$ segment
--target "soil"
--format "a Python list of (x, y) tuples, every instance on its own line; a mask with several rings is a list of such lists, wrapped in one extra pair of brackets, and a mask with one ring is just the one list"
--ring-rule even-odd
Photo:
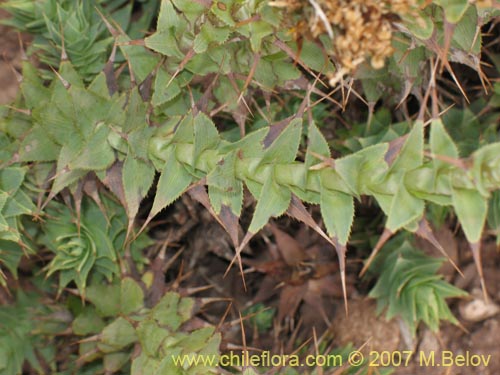
[[(266, 307), (278, 309), (278, 318), (270, 331), (258, 333), (251, 324), (245, 324), (245, 337), (247, 346), (279, 353), (282, 348), (292, 349), (291, 340), (296, 344), (317, 337), (328, 342), (334, 347), (344, 347), (351, 344), (375, 364), (383, 364), (389, 354), (398, 358), (401, 354), (404, 364), (406, 351), (415, 352), (406, 365), (395, 366), (394, 375), (500, 375), (500, 276), (498, 272), (500, 257), (494, 238), (489, 239), (482, 243), (483, 266), (490, 303), (485, 306), (478, 276), (467, 242), (447, 227), (434, 230), (437, 239), (465, 275), (461, 277), (448, 262), (443, 265), (441, 272), (450, 283), (465, 290), (470, 294), (468, 298), (449, 300), (450, 309), (459, 322), (458, 326), (443, 321), (438, 332), (433, 332), (421, 324), (415, 338), (409, 334), (403, 322), (397, 319), (386, 321), (383, 314), (377, 315), (375, 301), (367, 297), (365, 287), (358, 279), (360, 267), (352, 264), (348, 270), (349, 314), (345, 313), (337, 268), (331, 268), (326, 276), (315, 281), (325, 281), (329, 289), (335, 291), (329, 295), (324, 294), (318, 299), (304, 297), (295, 311), (294, 297), (302, 293), (301, 282), (306, 283), (311, 281), (295, 281), (292, 293), (286, 293), (287, 283), (292, 285), (292, 279), (281, 276), (281, 289), (261, 299)], [(208, 216), (203, 219), (204, 214), (199, 213), (202, 219), (195, 225), (193, 235), (182, 255), (185, 263), (191, 261), (186, 273), (200, 276), (185, 280), (191, 286), (212, 285), (211, 291), (201, 295), (208, 297), (230, 298), (234, 305), (225, 321), (238, 320), (238, 312), (260, 299), (262, 289), (273, 289), (275, 284), (269, 282), (269, 274), (279, 268), (274, 261), (272, 271), (246, 274), (247, 292), (243, 288), (236, 266), (225, 278), (221, 277), (228, 265), (219, 256), (223, 248), (230, 251), (230, 242), (226, 235)], [(297, 228), (287, 219), (281, 219), (271, 224), (290, 234), (291, 238), (310, 255), (316, 252), (319, 247), (324, 252), (322, 262), (335, 262), (336, 255), (318, 236), (303, 228)], [(279, 250), (280, 241), (273, 230), (265, 229), (260, 240), (255, 240), (247, 254), (256, 260), (253, 268), (258, 269), (257, 263), (268, 265), (269, 257), (256, 254), (271, 254)], [(226, 301), (208, 307), (204, 310), (205, 318), (217, 325), (227, 306)], [(233, 327), (223, 331), (224, 341), (243, 346), (242, 331)], [(440, 253), (429, 243), (423, 240), (416, 242), (416, 246), (430, 255), (441, 257)], [(286, 315), (279, 321), (279, 308), (284, 303), (293, 316)], [(321, 294), (322, 288), (309, 288), (305, 291)], [(380, 367), (372, 367), (370, 374), (377, 374)], [(296, 247), (290, 240), (286, 245), (288, 250)], [(481, 358), (489, 362), (486, 366), (477, 362)], [(433, 355), (435, 363), (434, 367), (428, 362)], [(468, 366), (464, 365), (467, 358), (471, 361)]]
[[(170, 212), (180, 228), (193, 220), (189, 234), (169, 240), (185, 246), (180, 258), (167, 272), (167, 282), (175, 284), (183, 266), (185, 278), (181, 285), (185, 289), (210, 285), (211, 290), (198, 295), (232, 300), (233, 305), (225, 322), (238, 320), (237, 310), (243, 310), (258, 299), (268, 307), (277, 309), (282, 321), (275, 320), (274, 328), (259, 333), (251, 324), (245, 324), (246, 345), (270, 350), (275, 353), (292, 349), (297, 341), (321, 337), (338, 347), (352, 343), (355, 348), (361, 348), (367, 357), (376, 362), (376, 356), (369, 351), (396, 353), (410, 350), (416, 353), (406, 366), (395, 368), (394, 375), (472, 375), (500, 375), (500, 284), (500, 260), (498, 249), (492, 239), (483, 243), (483, 260), (485, 279), (492, 305), (484, 306), (479, 281), (470, 252), (462, 239), (447, 228), (438, 230), (438, 238), (450, 255), (464, 272), (465, 278), (460, 277), (449, 264), (442, 270), (447, 279), (470, 293), (470, 299), (450, 301), (452, 311), (459, 321), (460, 327), (444, 322), (437, 334), (421, 326), (416, 338), (412, 338), (398, 320), (387, 321), (376, 314), (374, 301), (368, 299), (358, 280), (359, 262), (348, 268), (349, 316), (345, 312), (335, 254), (322, 240), (309, 231), (285, 220), (279, 221), (277, 226), (281, 232), (289, 235), (284, 243), (297, 249), (298, 258), (304, 254), (317, 262), (313, 268), (300, 271), (315, 273), (313, 277), (296, 276), (286, 262), (280, 261), (280, 251), (276, 232), (266, 230), (256, 238), (247, 254), (252, 253), (254, 269), (261, 271), (246, 275), (248, 291), (244, 289), (236, 266), (224, 279), (227, 262), (226, 257), (232, 254), (230, 242), (220, 227), (209, 217), (205, 217), (207, 213), (188, 199), (183, 199)], [(2, 58), (0, 62), (0, 104), (10, 103), (16, 95), (18, 83), (13, 69), (19, 69), (22, 54), (17, 33), (0, 25), (0, 42)], [(488, 366), (439, 366), (441, 353), (448, 355), (448, 351), (455, 356), (491, 356)], [(204, 319), (218, 325), (228, 305), (227, 301), (210, 304), (201, 313)], [(225, 343), (244, 345), (239, 324), (222, 325)], [(418, 244), (424, 251), (440, 256), (431, 245), (423, 241)], [(431, 353), (435, 353), (436, 366), (427, 366), (421, 360), (428, 358)], [(160, 230), (155, 234), (158, 240), (169, 234)], [(173, 256), (179, 248), (167, 249), (167, 256)], [(376, 374), (379, 368), (373, 366), (371, 374)], [(6, 14), (0, 10), (0, 19)], [(274, 290), (266, 295), (265, 290)], [(348, 260), (353, 260), (349, 253)]]
[[(19, 40), (18, 33), (3, 25), (0, 25), (0, 105), (9, 103), (15, 98), (19, 85), (14, 69), (19, 69), (22, 54)], [(6, 16), (6, 12), (0, 8), (0, 19), (4, 19)]]

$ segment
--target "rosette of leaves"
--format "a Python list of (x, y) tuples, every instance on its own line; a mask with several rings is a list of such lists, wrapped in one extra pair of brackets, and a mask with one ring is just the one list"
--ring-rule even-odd
[[(134, 1), (120, 0), (103, 1), (95, 0), (76, 1), (70, 0), (44, 0), (40, 1), (24, 0), (10, 0), (1, 5), (13, 16), (6, 23), (21, 31), (26, 31), (34, 35), (34, 39), (30, 49), (44, 63), (53, 68), (58, 68), (62, 57), (69, 59), (75, 68), (85, 80), (89, 80), (102, 70), (108, 58), (114, 40), (107, 29), (106, 24), (97, 10), (106, 15), (124, 30), (128, 30)], [(138, 36), (136, 32), (147, 30), (153, 16), (156, 5), (154, 0), (150, 0), (150, 4), (153, 9), (149, 9), (140, 20), (134, 23), (133, 35)]]
[(216, 356), (219, 352), (220, 334), (216, 333), (214, 327), (207, 324), (206, 327), (189, 330), (183, 329), (183, 324), (188, 323), (195, 314), (196, 300), (171, 292), (165, 294), (158, 303), (150, 308), (145, 307), (145, 293), (141, 285), (127, 276), (119, 282), (105, 284), (96, 279), (88, 288), (86, 298), (90, 303), (79, 309), (72, 324), (72, 333), (83, 339), (79, 345), (79, 358), (76, 362), (77, 367), (86, 368), (93, 365), (109, 374), (126, 372), (132, 374), (157, 373), (174, 374), (182, 372), (188, 374), (205, 374), (214, 370), (208, 366), (198, 366), (186, 363), (182, 368), (174, 363), (173, 356), (198, 355)]
[(451, 312), (446, 302), (446, 298), (461, 297), (467, 296), (466, 292), (444, 281), (442, 275), (436, 274), (445, 259), (430, 257), (412, 246), (405, 238), (401, 236), (388, 242), (373, 266), (372, 270), (379, 275), (377, 282), (368, 295), (377, 300), (378, 314), (385, 310), (387, 319), (391, 319), (397, 316), (401, 317), (414, 336), (419, 323), (423, 322), (434, 332), (439, 331), (440, 320), (446, 320), (458, 325), (458, 322)]
[(120, 266), (126, 246), (131, 246), (129, 250), (133, 259), (140, 266), (145, 261), (141, 256), (141, 251), (151, 243), (144, 234), (130, 244), (126, 244), (125, 238), (128, 219), (122, 206), (103, 195), (100, 206), (89, 198), (85, 197), (82, 202), (81, 211), (79, 216), (66, 205), (53, 201), (45, 208), (46, 218), (42, 226), (43, 232), (41, 241), (48, 249), (54, 253), (54, 257), (47, 267), (47, 276), (57, 273), (59, 277), (59, 292), (73, 280), (83, 295), (87, 285), (87, 280), (92, 274), (101, 275), (110, 282), (120, 271)]

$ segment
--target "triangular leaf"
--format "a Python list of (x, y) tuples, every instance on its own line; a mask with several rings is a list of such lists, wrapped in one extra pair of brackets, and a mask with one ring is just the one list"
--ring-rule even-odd
[(339, 243), (342, 245), (346, 245), (348, 241), (354, 217), (354, 204), (352, 196), (344, 193), (323, 188), (321, 189), (321, 212), (325, 225), (330, 236), (337, 238)]
[(266, 150), (262, 159), (261, 163), (288, 163), (295, 160), (299, 145), (302, 131), (302, 119), (296, 118), (291, 121)]
[(387, 220), (386, 227), (392, 232), (396, 232), (397, 230), (411, 222), (421, 218), (424, 211), (425, 205), (423, 200), (412, 195), (406, 188), (404, 175), (401, 175), (396, 193), (393, 198)]
[(122, 180), (126, 204), (127, 212), (130, 221), (133, 221), (138, 212), (140, 203), (150, 188), (153, 182), (155, 172), (153, 167), (141, 159), (136, 158), (131, 155), (128, 155), (123, 165), (122, 176)]
[(291, 197), (291, 191), (284, 186), (281, 186), (277, 184), (274, 178), (273, 170), (271, 169), (268, 174), (258, 199), (255, 211), (250, 225), (248, 229), (249, 233), (257, 233), (269, 220), (273, 216), (275, 217), (283, 214), (287, 209), (290, 203)]
[(452, 187), (452, 200), (455, 211), (465, 233), (467, 240), (472, 243), (477, 243), (480, 241), (488, 209), (487, 200), (476, 190)]
[(175, 146), (171, 146), (168, 150), (164, 168), (161, 173), (157, 188), (156, 196), (155, 197), (152, 208), (148, 217), (148, 221), (164, 208), (170, 204), (180, 196), (185, 191), (192, 181), (193, 177), (187, 171), (181, 163), (176, 159), (175, 152)]
[(216, 148), (216, 147), (220, 140), (219, 135), (217, 129), (212, 121), (203, 113), (198, 113), (194, 120), (194, 157), (196, 162), (203, 151)]

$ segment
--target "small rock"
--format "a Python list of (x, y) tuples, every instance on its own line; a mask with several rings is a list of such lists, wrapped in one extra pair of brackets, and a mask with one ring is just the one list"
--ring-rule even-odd
[(459, 305), (459, 309), (461, 317), (466, 320), (473, 322), (477, 322), (485, 320), (495, 315), (500, 312), (500, 307), (496, 304), (491, 301), (487, 303), (481, 298), (475, 297), (472, 301), (464, 302)]

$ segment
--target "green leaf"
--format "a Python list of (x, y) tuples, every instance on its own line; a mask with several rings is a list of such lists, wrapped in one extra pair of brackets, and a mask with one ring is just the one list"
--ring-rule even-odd
[(194, 305), (194, 301), (189, 298), (181, 298), (177, 293), (170, 292), (165, 294), (152, 311), (152, 317), (161, 325), (168, 326), (171, 330), (175, 331), (185, 322), (191, 318)]
[(422, 217), (424, 211), (425, 205), (423, 200), (415, 196), (408, 191), (405, 183), (405, 176), (401, 175), (396, 193), (393, 197), (388, 215), (386, 226), (391, 232), (395, 232), (402, 227)]
[(262, 164), (271, 163), (289, 163), (295, 160), (299, 145), (302, 131), (302, 119), (296, 118), (291, 120), (289, 124), (285, 128), (273, 141), (270, 146), (266, 149), (261, 162)]
[[(121, 301), (121, 292), (120, 285), (116, 284), (99, 284), (95, 283), (90, 285), (89, 285), (86, 291), (86, 297), (96, 308), (98, 314), (102, 317), (110, 317), (118, 315), (120, 311)], [(103, 296), (107, 296), (104, 299)]]
[(414, 337), (419, 322), (422, 321), (433, 330), (438, 330), (440, 320), (447, 320), (455, 324), (459, 324), (446, 305), (445, 298), (466, 296), (465, 292), (443, 281), (441, 275), (435, 274), (444, 260), (431, 257), (412, 247), (407, 241), (402, 241), (404, 236), (396, 236), (385, 245), (375, 260), (378, 266), (374, 267), (379, 275), (377, 283), (368, 295), (377, 299), (377, 309), (379, 313), (386, 308), (386, 315), (388, 319), (399, 315), (406, 323)]
[(430, 137), (430, 147), (432, 155), (437, 157), (433, 160), (434, 176), (435, 179), (443, 170), (448, 170), (452, 168), (451, 164), (441, 160), (439, 160), (439, 156), (444, 156), (456, 160), (458, 160), (459, 155), (458, 150), (452, 139), (445, 129), (441, 119), (434, 119), (431, 124)]
[(434, 119), (431, 124), (430, 137), (430, 145), (432, 154), (437, 155), (447, 156), (453, 158), (458, 158), (459, 156), (458, 150), (452, 139), (445, 129), (441, 119)]
[(169, 330), (165, 329), (161, 329), (156, 322), (150, 319), (146, 319), (140, 322), (136, 330), (141, 346), (142, 351), (146, 353), (149, 357), (155, 357), (160, 351), (160, 347), (165, 341), (170, 334)]
[(142, 200), (148, 192), (153, 182), (155, 172), (153, 167), (148, 163), (129, 154), (126, 158), (123, 166), (122, 175), (122, 180), (128, 216), (130, 221), (133, 221), (138, 212), (140, 204)]
[(489, 190), (496, 190), (500, 184), (500, 142), (495, 142), (482, 147), (473, 153), (473, 165), (471, 171), (477, 190), (485, 197), (489, 197)]
[(382, 143), (367, 147), (362, 150), (339, 159), (335, 159), (335, 169), (342, 179), (352, 191), (354, 195), (371, 194), (369, 189), (373, 182), (377, 180), (381, 176), (386, 174), (387, 169), (387, 165), (384, 160), (384, 156), (387, 152), (388, 147), (386, 143)]
[(346, 245), (348, 241), (354, 217), (354, 204), (352, 196), (344, 193), (327, 189), (323, 187), (321, 191), (321, 212), (325, 225), (330, 236), (338, 239), (339, 243), (342, 245)]
[(416, 37), (423, 40), (427, 40), (432, 37), (434, 30), (434, 23), (431, 17), (422, 11), (418, 10), (418, 17), (402, 15), (403, 20), (405, 25), (412, 34)]
[(125, 277), (127, 278), (122, 279), (121, 286), (121, 312), (126, 315), (128, 315), (141, 309), (144, 305), (144, 293), (142, 289), (138, 283), (130, 277)]
[(461, 224), (467, 239), (471, 243), (477, 243), (480, 241), (488, 210), (487, 200), (476, 190), (467, 189), (452, 187), (452, 200), (454, 209)]
[(237, 155), (235, 151), (233, 151), (226, 155), (207, 176), (208, 191), (211, 204), (217, 214), (220, 214), (222, 205), (228, 206), (235, 215), (239, 217), (240, 215), (243, 203), (243, 185), (241, 181), (236, 178), (236, 163)]
[(157, 25), (157, 32), (146, 38), (145, 39), (145, 44), (148, 48), (167, 56), (174, 56), (182, 60), (184, 55), (178, 46), (175, 33), (177, 32), (181, 32), (185, 29), (186, 25), (182, 23), (180, 18), (175, 10), (171, 1), (162, 0)]
[(235, 26), (235, 21), (233, 18), (232, 13), (233, 1), (229, 2), (229, 6), (227, 1), (213, 1), (210, 10), (220, 21), (229, 26)]
[(22, 70), (23, 80), (20, 86), (20, 89), (26, 102), (28, 108), (32, 109), (47, 101), (50, 96), (48, 89), (44, 86), (42, 81), (39, 76), (39, 72), (33, 64), (27, 61), (22, 61)]
[[(390, 172), (395, 172), (401, 170), (409, 170), (420, 167), (423, 162), (423, 151), (424, 141), (423, 122), (418, 120), (414, 125), (407, 138), (390, 169)], [(391, 153), (390, 149), (387, 153)]]
[[(172, 28), (178, 27), (181, 22), (182, 22), (175, 9), (172, 1), (162, 0), (158, 17), (157, 22), (157, 28), (156, 26), (157, 31), (166, 31)], [(180, 2), (176, 2), (176, 6), (180, 6)]]
[(193, 48), (195, 52), (199, 54), (205, 52), (208, 48), (211, 43), (220, 44), (226, 41), (230, 34), (231, 30), (227, 27), (215, 27), (209, 22), (205, 22), (202, 26), (199, 33), (195, 37)]
[(434, 0), (434, 3), (441, 6), (444, 10), (447, 21), (451, 23), (455, 23), (459, 22), (467, 10), (469, 6), (469, 0)]
[(15, 167), (4, 168), (4, 169), (0, 170), (0, 189), (7, 193), (10, 196), (12, 196), (16, 193), (23, 183), (26, 172), (25, 168)]
[(326, 158), (330, 158), (330, 149), (326, 140), (314, 122), (310, 122), (308, 129), (308, 141), (307, 152), (305, 158), (305, 165), (307, 169), (308, 169), (316, 163), (324, 161), (313, 154), (321, 155)]
[[(178, 78), (171, 81), (172, 77), (164, 68), (160, 68), (157, 73), (155, 78), (154, 89), (152, 100), (152, 104), (155, 106), (161, 105), (175, 98), (181, 93), (181, 89), (179, 85)], [(169, 86), (167, 84), (170, 82)]]
[(478, 22), (478, 16), (475, 7), (468, 7), (467, 11), (465, 12), (453, 31), (453, 44), (465, 52), (479, 55), (481, 51), (482, 41), (482, 36), (479, 30), (480, 26)]
[(104, 328), (100, 336), (100, 343), (99, 341), (98, 346), (103, 352), (107, 353), (121, 350), (138, 340), (134, 328), (130, 322), (123, 318), (119, 317), (111, 323)]
[[(17, 280), (17, 269), (20, 261), (24, 253), (21, 247), (15, 242), (10, 241), (0, 240), (0, 267), (4, 267), (4, 265)], [(2, 228), (1, 220), (3, 216), (0, 216), (0, 237), (2, 231), (8, 230), (8, 225), (7, 228)], [(0, 279), (3, 280), (1, 272), (0, 274)]]
[(95, 308), (87, 306), (81, 311), (72, 323), (72, 330), (75, 335), (83, 336), (91, 334), (96, 334), (100, 332), (104, 328), (105, 324), (102, 318), (96, 312)]
[(184, 115), (182, 119), (176, 127), (174, 135), (172, 139), (172, 143), (194, 143), (194, 120), (192, 112), (188, 112), (188, 113)]
[(24, 162), (37, 161), (53, 161), (57, 159), (59, 153), (60, 147), (49, 138), (45, 130), (40, 125), (35, 125), (27, 136), (22, 141), (19, 150), (19, 159)]
[(214, 327), (205, 327), (200, 329), (190, 332), (189, 336), (189, 340), (186, 340), (183, 344), (183, 349), (188, 352), (197, 352), (203, 349), (207, 346), (207, 341), (213, 336), (214, 332)]
[(115, 373), (122, 369), (130, 360), (130, 353), (124, 352), (118, 352), (114, 353), (109, 353), (103, 356), (103, 360), (104, 368), (107, 372), (111, 373)]
[[(121, 34), (116, 40), (117, 44), (119, 45), (122, 52), (131, 66), (134, 74), (138, 82), (143, 82), (159, 63), (159, 56), (148, 51), (142, 46), (132, 45), (128, 45), (127, 43), (131, 42), (130, 38)], [(144, 40), (147, 47), (156, 50), (155, 45), (151, 39), (161, 39), (162, 35), (156, 33)], [(162, 47), (164, 41), (154, 41), (160, 43)]]
[(208, 10), (206, 3), (195, 1), (177, 0), (173, 0), (174, 6), (184, 14), (188, 15), (191, 19), (196, 18), (203, 14), (204, 12)]
[[(300, 60), (302, 60), (306, 66), (318, 72), (333, 72), (334, 70), (333, 64), (331, 62), (324, 54), (322, 49), (315, 41), (305, 38), (302, 43), (300, 50)], [(294, 53), (298, 52), (296, 47)]]
[(115, 158), (113, 150), (107, 141), (107, 136), (109, 133), (109, 128), (103, 123), (101, 123), (96, 126), (94, 133), (88, 138), (80, 151), (72, 157), (72, 159), (67, 165), (72, 169), (94, 170), (97, 171), (107, 169), (115, 160)]
[(194, 159), (196, 163), (203, 151), (216, 148), (219, 142), (219, 135), (217, 129), (214, 124), (205, 114), (201, 112), (194, 117)]
[(160, 176), (155, 197), (152, 208), (149, 215), (150, 219), (153, 217), (159, 212), (178, 198), (187, 188), (191, 183), (193, 179), (191, 175), (177, 159), (175, 153), (175, 146), (171, 146), (168, 150), (164, 168)]
[(257, 204), (255, 210), (251, 223), (248, 229), (249, 233), (257, 233), (269, 220), (272, 216), (276, 217), (282, 215), (287, 209), (290, 203), (291, 197), (291, 192), (287, 187), (278, 185), (274, 178), (273, 169), (270, 169), (267, 176), (260, 195), (257, 200)]
[(488, 218), (488, 224), (491, 229), (496, 233), (497, 239), (497, 245), (500, 244), (500, 190), (499, 190), (492, 193), (492, 197), (489, 203)]

